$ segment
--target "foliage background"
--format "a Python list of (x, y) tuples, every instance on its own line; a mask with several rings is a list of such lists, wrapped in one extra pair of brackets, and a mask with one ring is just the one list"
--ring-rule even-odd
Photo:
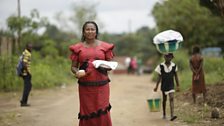
[[(0, 91), (8, 91), (17, 90), (22, 87), (22, 79), (17, 77), (15, 74), (15, 69), (19, 56), (27, 43), (32, 43), (34, 47), (32, 54), (32, 63), (31, 67), (33, 76), (33, 88), (45, 88), (67, 84), (74, 83), (75, 80), (70, 71), (70, 66), (71, 62), (69, 59), (70, 52), (68, 48), (70, 45), (79, 42), (81, 38), (81, 31), (82, 25), (85, 20), (95, 20), (103, 29), (103, 22), (100, 21), (96, 12), (96, 4), (83, 3), (85, 4), (73, 4), (73, 16), (69, 18), (69, 21), (63, 18), (63, 13), (56, 14), (56, 19), (59, 23), (59, 26), (50, 23), (47, 17), (43, 17), (39, 15), (38, 10), (35, 9), (30, 12), (30, 16), (23, 16), (11, 15), (7, 20), (8, 29), (1, 29), (0, 32), (1, 37), (13, 38), (13, 44), (12, 55), (1, 55), (0, 60)], [(188, 60), (191, 53), (192, 46), (199, 45), (202, 49), (208, 47), (219, 47), (224, 49), (224, 36), (224, 25), (223, 18), (215, 14), (205, 7), (200, 5), (200, 0), (164, 0), (155, 5), (151, 13), (154, 17), (157, 24), (155, 28), (144, 26), (135, 31), (126, 33), (115, 34), (109, 33), (102, 33), (99, 28), (99, 39), (116, 44), (115, 52), (116, 56), (136, 56), (143, 61), (143, 65), (147, 65), (148, 61), (153, 61), (150, 67), (154, 69), (156, 65), (163, 60), (162, 55), (157, 52), (155, 47), (152, 43), (153, 37), (158, 33), (164, 30), (171, 29), (179, 31), (183, 34), (184, 40), (182, 49), (176, 53), (174, 61), (179, 67), (179, 71), (182, 88), (186, 89), (190, 87), (191, 75), (188, 64)], [(205, 57), (205, 62), (206, 82), (212, 84), (218, 81), (223, 81), (224, 76), (222, 71), (224, 67), (223, 58), (217, 58)], [(73, 21), (74, 27), (64, 31), (64, 27), (68, 26), (67, 22)], [(17, 45), (14, 41), (19, 39), (21, 39)], [(39, 33), (40, 29), (45, 29), (43, 33)]]

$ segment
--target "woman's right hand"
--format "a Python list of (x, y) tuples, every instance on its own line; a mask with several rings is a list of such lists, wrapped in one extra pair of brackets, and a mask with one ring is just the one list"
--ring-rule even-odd
[(75, 77), (79, 79), (80, 78), (86, 76), (86, 72), (84, 70), (80, 70), (76, 72)]

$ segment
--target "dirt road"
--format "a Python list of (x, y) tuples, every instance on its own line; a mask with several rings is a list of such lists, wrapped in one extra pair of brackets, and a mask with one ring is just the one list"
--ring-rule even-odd
[[(75, 83), (71, 86), (69, 86), (60, 88), (37, 91), (33, 90), (30, 99), (31, 107), (20, 107), (18, 102), (19, 100), (20, 93), (16, 93), (0, 94), (0, 126), (78, 126), (77, 114), (79, 110), (77, 86)], [(175, 122), (169, 122), (171, 121), (161, 119), (161, 112), (150, 112), (147, 105), (146, 100), (147, 98), (152, 97), (153, 93), (152, 92), (154, 85), (151, 81), (150, 75), (134, 76), (136, 75), (110, 75), (111, 79), (111, 102), (112, 108), (111, 112), (112, 120), (114, 126), (177, 126), (181, 126), (177, 119)]]

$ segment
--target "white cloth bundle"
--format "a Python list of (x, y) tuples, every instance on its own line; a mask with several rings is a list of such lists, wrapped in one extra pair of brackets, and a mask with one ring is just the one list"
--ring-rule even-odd
[(175, 41), (179, 42), (183, 41), (183, 37), (182, 36), (179, 32), (172, 30), (167, 30), (162, 32), (161, 32), (156, 35), (153, 39), (153, 43), (156, 44), (164, 43), (170, 41)]
[(92, 62), (95, 68), (97, 68), (102, 65), (102, 68), (104, 64), (105, 65), (112, 69), (112, 70), (116, 69), (116, 68), (118, 65), (118, 63), (114, 61), (109, 61), (99, 60), (95, 60)]

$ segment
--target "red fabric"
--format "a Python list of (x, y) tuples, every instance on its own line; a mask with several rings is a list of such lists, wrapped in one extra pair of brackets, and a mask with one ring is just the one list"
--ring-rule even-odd
[[(100, 42), (102, 43), (98, 46), (94, 47), (85, 47), (82, 43), (78, 43), (70, 46), (69, 50), (73, 52), (70, 56), (70, 60), (76, 61), (80, 64), (81, 64), (88, 59), (88, 63), (89, 63), (87, 70), (86, 70), (89, 75), (85, 77), (80, 78), (79, 81), (84, 82), (94, 82), (106, 80), (108, 79), (108, 76), (97, 71), (94, 67), (92, 63), (92, 61), (97, 60), (110, 60), (112, 59), (114, 55), (112, 51), (115, 45), (104, 42)], [(94, 112), (96, 112), (100, 109), (102, 109), (106, 108), (109, 104), (109, 84), (105, 84), (107, 85), (99, 86), (83, 86), (79, 85), (79, 90), (80, 110), (80, 114), (83, 115), (88, 115)], [(85, 120), (85, 119), (80, 120), (79, 122), (79, 126), (112, 126), (110, 115), (110, 112), (107, 112), (107, 114), (100, 115), (100, 117), (97, 117)]]
[(134, 59), (132, 59), (130, 63), (132, 69), (137, 69), (137, 61)]
[[(104, 60), (110, 60), (112, 59), (114, 55), (112, 49), (113, 51), (114, 46), (115, 45), (104, 42), (100, 42), (102, 43), (98, 46), (96, 47), (94, 47), (98, 50), (100, 50), (104, 52), (106, 54), (102, 54), (106, 56), (105, 57), (101, 57), (103, 61)], [(75, 44), (70, 46), (69, 48), (72, 53), (70, 56), (70, 59), (73, 60), (78, 61), (78, 57), (80, 52), (84, 52), (85, 54), (85, 51), (89, 51), (89, 49), (91, 49), (91, 48), (89, 48), (84, 47), (83, 43), (80, 42), (80, 43)], [(92, 49), (93, 47), (94, 48), (93, 46)]]
[[(84, 115), (88, 115), (93, 112), (97, 112), (100, 109), (102, 109), (109, 105), (109, 93), (110, 95), (109, 88), (109, 84), (105, 84), (107, 85), (99, 86), (79, 86), (79, 90), (80, 106), (80, 114)], [(112, 126), (110, 115), (110, 112), (108, 112), (108, 113), (99, 117), (94, 118), (86, 120), (80, 120), (79, 125), (80, 126)]]
[(80, 82), (94, 82), (99, 81), (108, 80), (108, 76), (101, 73), (95, 69), (93, 64), (91, 63), (95, 60), (111, 60), (113, 57), (114, 56), (112, 50), (115, 47), (113, 46), (115, 45), (104, 42), (100, 42), (102, 43), (98, 46), (94, 47), (88, 47), (88, 48), (83, 45), (83, 43), (80, 43), (70, 46), (70, 51), (71, 49), (72, 53), (70, 57), (70, 59), (78, 62), (81, 64), (88, 59), (89, 66), (88, 67), (86, 71), (89, 75), (79, 79)]
[(79, 48), (82, 46), (81, 43), (76, 44), (72, 45), (69, 47), (69, 50), (73, 53), (70, 55), (70, 59), (73, 61), (78, 61), (78, 55), (80, 51)]
[[(192, 93), (194, 94), (201, 93), (205, 93), (206, 91), (205, 80), (204, 76), (203, 65), (201, 69), (201, 70), (197, 76), (195, 75), (197, 74), (193, 73), (192, 78)], [(190, 62), (193, 68), (195, 69), (199, 69), (199, 66), (203, 64), (203, 57), (200, 55), (192, 55), (191, 59), (190, 57)]]

